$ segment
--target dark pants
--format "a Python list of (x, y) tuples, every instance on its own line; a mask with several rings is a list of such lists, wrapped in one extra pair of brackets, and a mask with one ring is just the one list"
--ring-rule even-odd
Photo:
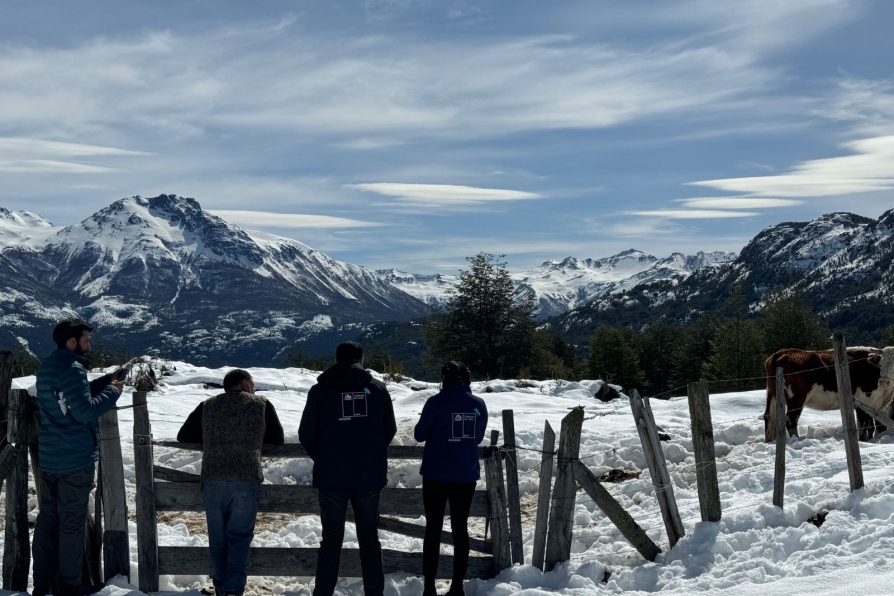
[(257, 514), (259, 483), (253, 480), (219, 479), (211, 479), (203, 482), (202, 491), (206, 515), (213, 571), (213, 582), (216, 594), (222, 596), (227, 593), (243, 594), (246, 582), (246, 570)]
[(349, 500), (353, 510), (359, 547), (364, 590), (365, 596), (382, 596), (384, 589), (384, 578), (381, 548), (378, 536), (378, 523), (380, 490), (368, 492), (329, 492), (321, 490), (318, 492), (322, 527), (322, 539), (318, 555), (314, 596), (328, 596), (333, 594), (337, 582), (346, 516), (346, 508)]
[(55, 592), (57, 579), (60, 584), (60, 591), (67, 592), (80, 588), (85, 546), (85, 526), (89, 494), (93, 484), (95, 468), (91, 466), (83, 469), (65, 473), (40, 472), (41, 485), (39, 511), (35, 526), (32, 550), (34, 562), (33, 568), (34, 594), (45, 594), (51, 591)]
[(454, 544), (454, 564), (451, 589), (458, 592), (466, 575), (469, 555), (469, 538), (467, 524), (476, 483), (457, 483), (443, 482), (423, 477), (423, 497), (426, 522), (425, 536), (423, 546), (423, 567), (424, 583), (427, 591), (433, 591), (437, 575), (438, 563), (445, 508), (448, 502), (450, 506), (450, 518)]

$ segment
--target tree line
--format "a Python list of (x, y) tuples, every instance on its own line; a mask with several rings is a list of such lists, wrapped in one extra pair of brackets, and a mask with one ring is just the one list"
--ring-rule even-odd
[[(767, 356), (781, 348), (829, 349), (831, 333), (798, 295), (769, 294), (759, 312), (749, 312), (742, 289), (736, 288), (721, 307), (713, 312), (699, 314), (684, 324), (658, 323), (639, 329), (600, 323), (585, 346), (568, 344), (558, 332), (534, 321), (535, 302), (531, 294), (517, 294), (504, 261), (492, 254), (481, 253), (469, 259), (442, 312), (433, 314), (425, 328), (427, 364), (453, 359), (464, 361), (478, 379), (502, 378), (559, 379), (599, 378), (628, 390), (636, 388), (645, 395), (657, 395), (684, 387), (687, 382), (703, 379), (713, 381), (712, 389), (730, 391), (765, 387), (763, 364)], [(894, 345), (894, 326), (880, 340), (881, 345)]]

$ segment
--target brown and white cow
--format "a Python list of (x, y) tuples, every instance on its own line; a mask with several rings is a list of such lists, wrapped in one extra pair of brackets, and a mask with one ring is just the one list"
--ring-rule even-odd
[[(786, 426), (790, 436), (797, 436), (797, 424), (803, 408), (822, 410), (840, 409), (834, 360), (831, 350), (817, 351), (794, 349), (781, 349), (765, 360), (765, 371), (768, 379), (767, 392), (767, 406), (764, 414), (765, 424), (765, 441), (770, 442), (776, 439), (776, 387), (775, 372), (777, 367), (782, 367), (784, 376), (784, 393), (787, 404)], [(894, 346), (883, 350), (876, 348), (856, 347), (847, 349), (852, 393), (857, 398), (867, 402), (887, 415), (891, 414), (892, 399), (894, 395)], [(861, 410), (856, 409), (860, 440), (870, 440), (875, 432), (875, 420)], [(882, 375), (883, 364), (885, 369)]]

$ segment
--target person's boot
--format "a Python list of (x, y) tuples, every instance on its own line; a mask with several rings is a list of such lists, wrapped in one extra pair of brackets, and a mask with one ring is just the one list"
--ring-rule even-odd
[(425, 583), (423, 591), (422, 596), (437, 596), (437, 592), (433, 581), (431, 584)]

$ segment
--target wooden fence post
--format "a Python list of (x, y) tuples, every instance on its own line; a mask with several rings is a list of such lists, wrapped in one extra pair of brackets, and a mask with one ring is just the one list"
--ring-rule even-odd
[(136, 485), (136, 506), (138, 549), (139, 583), (140, 590), (147, 593), (158, 591), (159, 581), (157, 528), (157, 516), (155, 496), (151, 428), (145, 392), (135, 390), (133, 394), (134, 442), (134, 454)]
[(782, 367), (777, 367), (775, 372), (776, 392), (775, 398), (776, 422), (776, 445), (773, 502), (775, 506), (782, 508), (784, 495), (786, 456), (786, 442), (787, 438), (786, 427), (786, 402), (784, 392), (784, 375)]
[(542, 571), (544, 567), (544, 559), (547, 534), (551, 485), (555, 452), (555, 434), (548, 421), (545, 421), (541, 459), (538, 500), (533, 549), (532, 564)]
[(691, 423), (692, 442), (696, 465), (696, 471), (701, 517), (702, 521), (716, 522), (721, 519), (721, 506), (718, 483), (713, 431), (708, 387), (706, 381), (700, 381), (696, 383), (689, 383), (687, 389)]
[(849, 473), (850, 489), (854, 491), (864, 486), (862, 466), (858, 441), (858, 432), (855, 418), (854, 401), (849, 371), (849, 364), (843, 334), (839, 332), (833, 335), (833, 354), (836, 370), (837, 382), (841, 413), (844, 430), (844, 441)]
[(513, 564), (524, 564), (523, 537), (521, 520), (520, 499), (518, 480), (516, 443), (515, 438), (513, 409), (502, 410), (502, 415), (504, 442), (504, 448), (506, 456), (506, 467), (507, 503), (509, 511), (509, 527), (511, 556)]
[(675, 499), (663, 452), (652, 413), (648, 402), (643, 400), (635, 388), (630, 394), (631, 409), (641, 441), (664, 522), (670, 544), (672, 548), (685, 533)]
[[(12, 377), (12, 368), (14, 361), (13, 354), (9, 351), (0, 351), (0, 420), (5, 420), (8, 407), (10, 389)], [(6, 443), (5, 428), (0, 431), (0, 449)]]
[(30, 541), (27, 515), (28, 511), (28, 439), (29, 431), (27, 405), (28, 401), (28, 393), (24, 390), (10, 390), (7, 413), (8, 425), (7, 440), (11, 445), (15, 445), (15, 462), (6, 482), (6, 509), (3, 563), (3, 589), (17, 591), (27, 591), (30, 562)]
[(489, 503), (489, 515), (491, 534), (492, 550), (495, 574), (499, 574), (504, 569), (511, 566), (509, 547), (509, 534), (508, 523), (506, 519), (506, 505), (503, 492), (502, 479), (498, 471), (498, 464), (500, 456), (499, 450), (494, 445), (492, 455), (485, 460), (485, 477)]
[[(119, 424), (117, 410), (111, 409), (99, 419), (101, 443), (100, 457), (101, 493), (104, 532), (102, 538), (104, 582), (117, 575), (124, 575), (130, 579), (130, 565), (127, 508)], [(102, 521), (97, 517), (96, 522), (98, 526)]]
[(573, 518), (576, 495), (576, 485), (572, 463), (579, 457), (580, 440), (584, 411), (582, 406), (577, 406), (562, 421), (558, 451), (557, 472), (552, 498), (547, 539), (545, 562), (546, 571), (551, 571), (558, 563), (570, 560)]

